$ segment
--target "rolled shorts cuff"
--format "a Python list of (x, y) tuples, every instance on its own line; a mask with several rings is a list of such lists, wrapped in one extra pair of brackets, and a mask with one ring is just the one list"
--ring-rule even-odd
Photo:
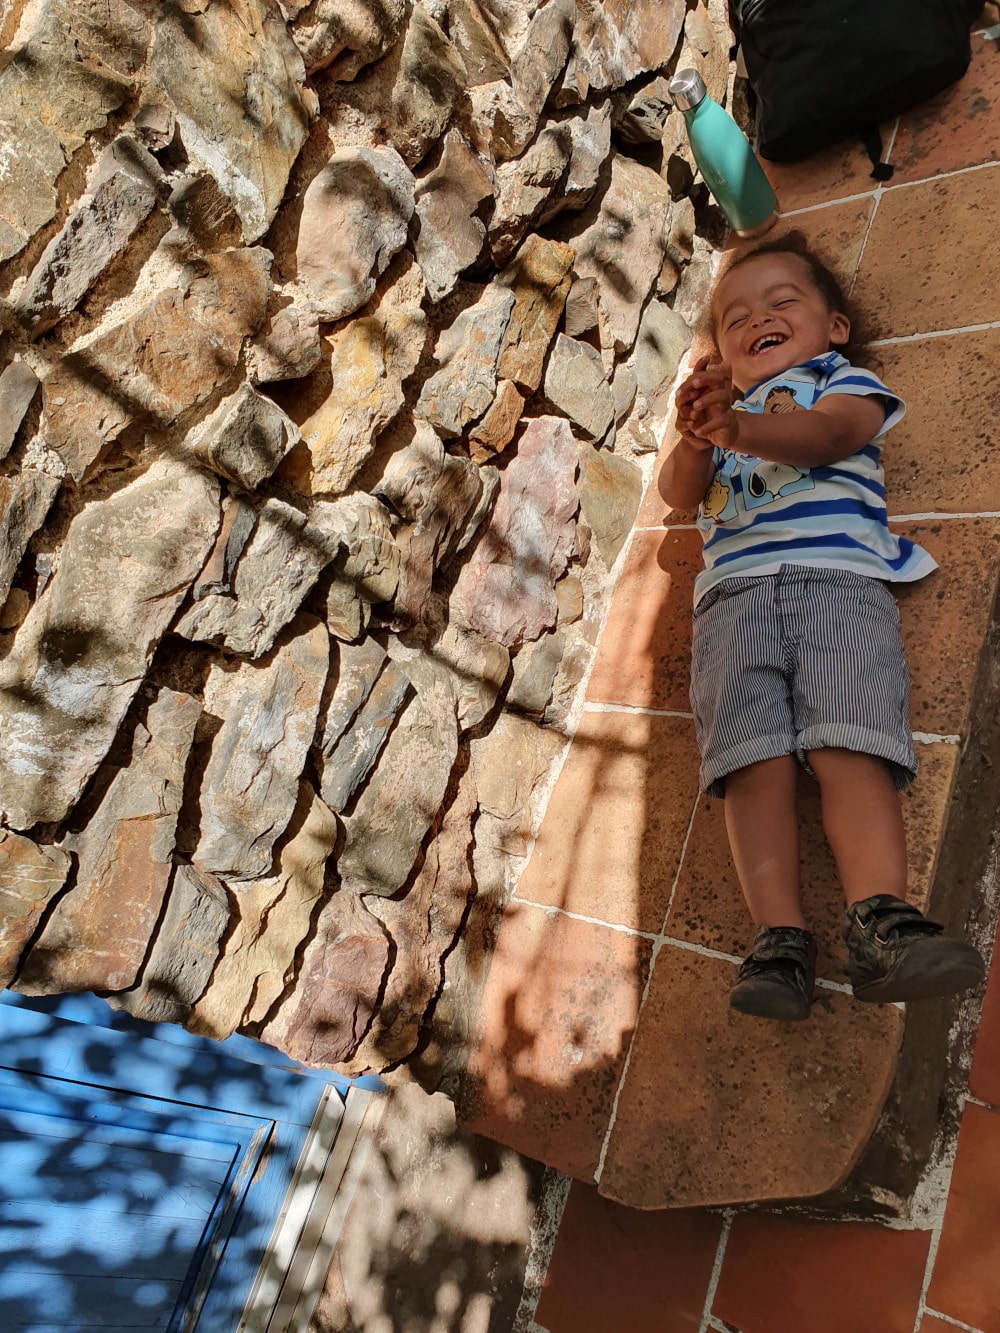
[(823, 748), (839, 748), (854, 751), (885, 760), (889, 764), (896, 790), (906, 790), (917, 777), (918, 762), (910, 739), (904, 741), (899, 735), (843, 724), (818, 724), (798, 733), (796, 739), (797, 753), (804, 766), (811, 772), (808, 762), (808, 751)]
[(894, 736), (867, 729), (836, 724), (818, 724), (799, 733), (793, 744), (788, 737), (778, 736), (754, 738), (730, 749), (702, 764), (699, 779), (700, 788), (707, 797), (719, 799), (724, 798), (726, 777), (753, 764), (794, 753), (807, 772), (813, 772), (808, 760), (808, 751), (823, 748), (841, 748), (884, 759), (889, 765), (895, 788), (899, 791), (907, 789), (917, 777), (918, 762), (911, 744), (907, 746)]
[(702, 792), (709, 797), (720, 799), (725, 795), (725, 777), (753, 764), (796, 753), (795, 742), (788, 736), (772, 736), (751, 738), (703, 762), (699, 776), (699, 782)]

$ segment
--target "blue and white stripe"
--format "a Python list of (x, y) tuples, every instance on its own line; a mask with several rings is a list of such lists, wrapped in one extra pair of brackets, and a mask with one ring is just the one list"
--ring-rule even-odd
[(771, 464), (750, 455), (715, 450), (716, 476), (697, 517), (704, 543), (704, 567), (695, 584), (696, 604), (713, 585), (732, 575), (768, 575), (789, 564), (847, 570), (889, 582), (907, 582), (922, 578), (937, 566), (927, 551), (888, 530), (881, 448), (887, 431), (904, 416), (905, 404), (872, 373), (853, 366), (840, 353), (830, 352), (752, 387), (735, 410), (763, 414), (767, 400), (777, 392), (791, 393), (798, 408), (810, 409), (824, 394), (837, 393), (880, 397), (885, 403), (885, 422), (878, 436), (857, 453), (833, 465), (800, 469)]

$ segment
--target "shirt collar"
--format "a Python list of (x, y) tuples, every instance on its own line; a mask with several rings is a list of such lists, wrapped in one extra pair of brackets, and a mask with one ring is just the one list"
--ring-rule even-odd
[(813, 369), (826, 373), (831, 372), (842, 365), (848, 364), (847, 359), (834, 350), (823, 354), (788, 368), (784, 371), (755, 384), (742, 395), (742, 401), (746, 402), (751, 397), (760, 389), (776, 380), (780, 380), (795, 370), (806, 369)]

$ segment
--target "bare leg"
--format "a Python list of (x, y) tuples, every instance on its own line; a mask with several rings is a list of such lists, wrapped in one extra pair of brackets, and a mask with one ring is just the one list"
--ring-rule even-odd
[(845, 749), (824, 748), (811, 751), (808, 760), (820, 783), (824, 830), (836, 861), (847, 906), (875, 894), (887, 894), (905, 899), (907, 882), (907, 853), (900, 801), (887, 764), (881, 759)]
[(727, 776), (725, 790), (725, 818), (733, 859), (753, 919), (756, 925), (805, 927), (800, 900), (798, 836), (795, 806), (796, 759), (789, 755), (757, 763)]

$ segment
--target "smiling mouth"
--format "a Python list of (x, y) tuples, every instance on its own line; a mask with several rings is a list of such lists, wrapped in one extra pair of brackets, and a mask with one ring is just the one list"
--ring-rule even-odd
[(750, 346), (748, 355), (755, 356), (773, 347), (781, 345), (787, 341), (786, 335), (778, 333), (772, 333), (761, 337), (753, 342)]

